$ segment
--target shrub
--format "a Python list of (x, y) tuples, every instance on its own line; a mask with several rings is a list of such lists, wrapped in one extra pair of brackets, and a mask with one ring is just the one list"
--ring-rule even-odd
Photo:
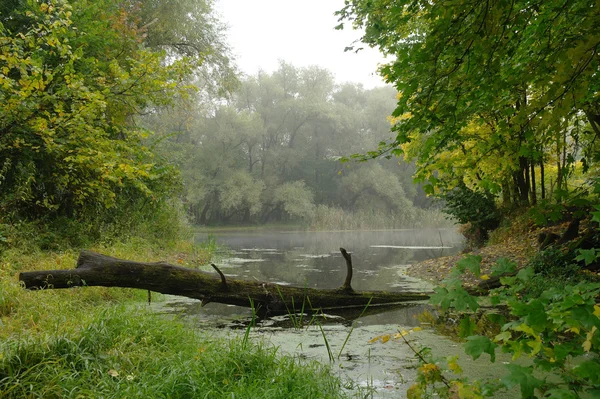
[(500, 213), (497, 208), (493, 194), (488, 191), (476, 191), (469, 188), (463, 183), (450, 191), (445, 192), (439, 195), (445, 202), (445, 207), (443, 212), (453, 217), (461, 224), (467, 225), (463, 233), (471, 245), (480, 246), (489, 238), (489, 232), (497, 228), (500, 224)]

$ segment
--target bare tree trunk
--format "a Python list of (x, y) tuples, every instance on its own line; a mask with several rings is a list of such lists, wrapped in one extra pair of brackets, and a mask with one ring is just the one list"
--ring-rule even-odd
[(517, 187), (519, 195), (519, 200), (521, 205), (528, 204), (529, 196), (529, 184), (525, 176), (528, 169), (528, 165), (526, 157), (519, 157), (519, 169), (516, 173), (516, 179)]
[(536, 186), (535, 171), (535, 164), (532, 160), (530, 164), (531, 170), (530, 174), (531, 176), (531, 204), (536, 206), (537, 202), (537, 195), (536, 190), (537, 190)]

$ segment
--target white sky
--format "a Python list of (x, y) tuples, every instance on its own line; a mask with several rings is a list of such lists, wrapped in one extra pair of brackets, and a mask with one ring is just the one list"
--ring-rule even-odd
[(377, 64), (385, 61), (377, 50), (366, 47), (358, 53), (344, 52), (344, 48), (360, 37), (360, 32), (352, 31), (348, 25), (342, 31), (333, 29), (339, 23), (333, 13), (344, 6), (344, 0), (216, 0), (215, 8), (222, 21), (228, 25), (228, 41), (241, 71), (247, 74), (254, 74), (261, 69), (267, 72), (276, 70), (280, 59), (299, 67), (305, 67), (311, 65), (318, 65), (331, 71), (339, 84), (347, 81), (361, 83), (367, 88), (384, 85), (383, 80), (376, 74)]

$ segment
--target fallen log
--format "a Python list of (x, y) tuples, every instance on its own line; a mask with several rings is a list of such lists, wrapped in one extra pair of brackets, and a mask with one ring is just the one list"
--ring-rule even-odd
[(293, 287), (264, 282), (260, 282), (237, 279), (229, 279), (213, 264), (218, 275), (202, 271), (169, 264), (165, 262), (149, 263), (125, 260), (87, 251), (81, 251), (75, 270), (55, 270), (24, 272), (20, 274), (19, 278), (27, 289), (55, 289), (91, 286), (134, 288), (203, 300), (203, 304), (214, 302), (248, 307), (253, 306), (263, 313), (286, 313), (298, 311), (302, 308), (306, 310), (331, 309), (381, 304), (395, 304), (403, 302), (428, 299), (428, 293), (413, 293), (374, 291), (354, 291), (351, 286), (352, 269), (351, 256), (344, 249), (340, 247), (347, 266), (347, 276), (342, 286), (337, 289), (321, 289)]

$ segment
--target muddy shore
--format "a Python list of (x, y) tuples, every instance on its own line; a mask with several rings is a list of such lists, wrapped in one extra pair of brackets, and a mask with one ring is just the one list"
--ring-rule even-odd
[[(464, 258), (467, 253), (474, 255), (478, 255), (482, 257), (481, 266), (481, 275), (489, 274), (490, 269), (495, 263), (497, 259), (504, 257), (516, 262), (519, 267), (524, 266), (527, 262), (537, 251), (537, 232), (533, 231), (509, 235), (505, 238), (497, 241), (484, 247), (469, 251), (465, 251), (460, 254), (436, 258), (413, 264), (406, 271), (407, 275), (429, 282), (435, 285), (440, 285), (444, 279), (448, 276), (458, 261)], [(470, 273), (463, 275), (463, 280), (468, 287), (478, 283), (480, 280)]]

